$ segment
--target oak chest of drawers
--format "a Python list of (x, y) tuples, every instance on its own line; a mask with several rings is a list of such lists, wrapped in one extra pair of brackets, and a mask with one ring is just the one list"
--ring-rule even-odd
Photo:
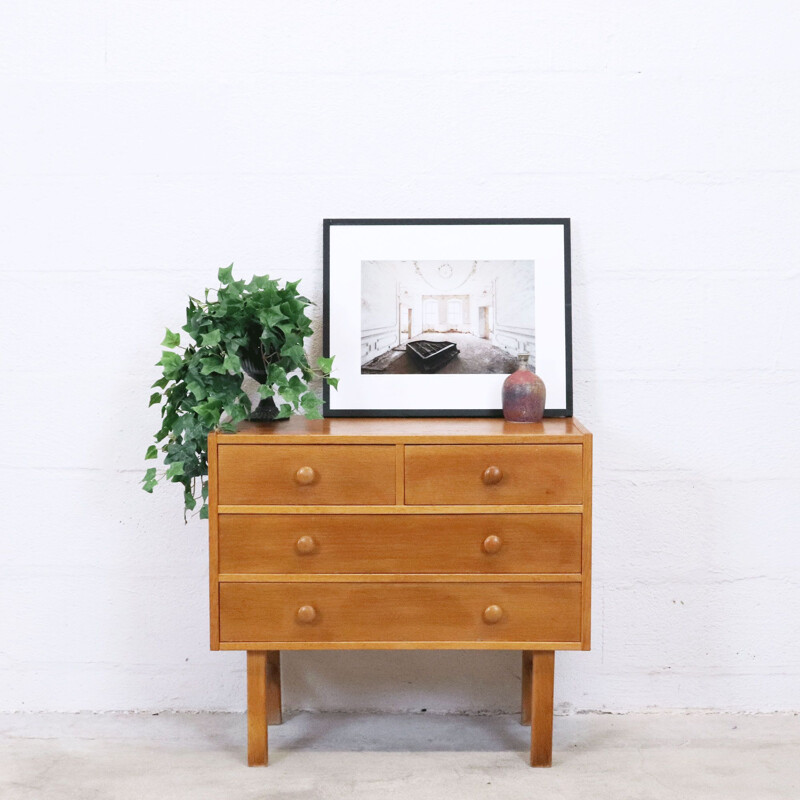
[(210, 603), (211, 649), (247, 650), (248, 700), (248, 760), (251, 765), (267, 764), (267, 725), (281, 722), (280, 650), (324, 649), (498, 649), (522, 651), (522, 722), (532, 722), (531, 765), (548, 766), (551, 758), (554, 651), (590, 649), (590, 596), (592, 435), (575, 419), (549, 419), (537, 424), (512, 424), (500, 419), (343, 419), (311, 421), (296, 418), (272, 424), (244, 423), (236, 434), (212, 434), (209, 438)]

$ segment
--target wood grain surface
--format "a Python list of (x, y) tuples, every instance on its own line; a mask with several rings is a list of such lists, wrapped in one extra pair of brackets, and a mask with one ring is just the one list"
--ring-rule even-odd
[(552, 762), (553, 699), (554, 693), (554, 651), (533, 651), (532, 656), (531, 719), (531, 743), (530, 764), (534, 767), (550, 767)]
[(422, 515), (406, 517), (398, 515), (314, 515), (219, 515), (219, 572), (224, 573), (528, 573), (576, 573), (581, 571), (581, 514), (483, 515)]
[(521, 678), (521, 714), (520, 721), (522, 725), (531, 725), (531, 710), (532, 670), (532, 664), (533, 650), (523, 650), (522, 655)]
[(217, 434), (213, 432), (207, 438), (208, 454), (208, 480), (209, 494), (208, 498), (209, 514), (209, 553), (210, 645), (211, 650), (219, 650), (219, 612), (218, 597), (219, 593), (218, 578), (219, 574), (218, 541), (218, 499), (217, 470)]
[[(225, 583), (220, 586), (221, 641), (314, 641), (318, 642), (400, 640), (404, 639), (430, 642), (469, 639), (488, 642), (533, 640), (548, 641), (578, 641), (580, 637), (580, 583), (486, 583), (417, 583), (395, 584), (356, 583)], [(483, 620), (484, 611), (493, 604), (502, 608), (502, 618), (492, 625)], [(304, 623), (297, 618), (298, 609), (306, 606), (314, 609), (313, 621)]]
[[(406, 447), (405, 469), (406, 501), (409, 505), (451, 504), (497, 505), (502, 504), (577, 504), (582, 502), (582, 449), (581, 445), (533, 444), (528, 446), (516, 445), (410, 445)], [(498, 479), (493, 469), (501, 474)]]
[(561, 418), (545, 419), (538, 423), (510, 423), (501, 418), (407, 418), (385, 419), (351, 418), (308, 420), (298, 415), (287, 420), (273, 423), (241, 422), (235, 434), (219, 433), (220, 443), (234, 442), (238, 444), (337, 443), (396, 443), (428, 441), (442, 443), (454, 442), (527, 443), (545, 439), (551, 443), (569, 442), (580, 443), (584, 430), (574, 418)]
[(268, 762), (267, 697), (266, 671), (267, 667), (267, 653), (263, 651), (256, 651), (248, 650), (246, 662), (247, 680), (247, 722), (248, 744), (248, 766), (266, 766)]
[[(218, 448), (219, 503), (239, 505), (260, 504), (324, 505), (328, 504), (359, 505), (394, 504), (396, 499), (395, 448), (390, 445), (274, 445), (267, 447), (220, 444)], [(307, 483), (304, 470), (313, 470), (314, 479)]]

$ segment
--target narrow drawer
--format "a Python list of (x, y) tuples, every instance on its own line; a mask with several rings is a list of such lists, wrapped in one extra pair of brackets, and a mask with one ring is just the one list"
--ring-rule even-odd
[(248, 642), (539, 642), (577, 642), (580, 638), (580, 583), (514, 584), (510, 583), (419, 583), (398, 584), (352, 583), (224, 583), (220, 585), (220, 640), (225, 643)]
[(223, 515), (219, 516), (219, 572), (224, 573), (285, 573), (290, 574), (363, 573), (576, 573), (581, 571), (581, 514), (345, 515)]
[(484, 505), (523, 504), (580, 504), (582, 500), (582, 448), (581, 444), (524, 445), (414, 445), (405, 447), (405, 480), (406, 502), (411, 505), (479, 504)]
[(395, 447), (389, 445), (222, 445), (218, 448), (219, 503), (237, 505), (373, 505), (394, 504), (396, 495), (395, 472)]

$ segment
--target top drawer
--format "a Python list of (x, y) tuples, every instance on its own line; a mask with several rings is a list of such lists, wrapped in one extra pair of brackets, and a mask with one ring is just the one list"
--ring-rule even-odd
[(411, 505), (493, 505), (582, 504), (582, 444), (538, 445), (517, 445), (411, 445), (405, 447), (405, 482), (406, 502)]
[(218, 447), (219, 505), (375, 505), (394, 504), (396, 496), (395, 467), (395, 448), (391, 445), (231, 445), (223, 444)]

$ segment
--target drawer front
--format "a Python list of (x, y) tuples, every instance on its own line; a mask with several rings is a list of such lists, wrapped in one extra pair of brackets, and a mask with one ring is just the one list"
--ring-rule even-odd
[(405, 480), (406, 502), (412, 505), (478, 504), (483, 505), (512, 504), (580, 504), (582, 500), (582, 445), (413, 445), (405, 447)]
[(222, 445), (218, 449), (219, 503), (237, 505), (375, 505), (394, 504), (396, 495), (395, 468), (395, 447), (389, 445)]
[(577, 583), (516, 584), (512, 583), (412, 583), (398, 584), (354, 583), (221, 583), (220, 588), (220, 641), (225, 643), (248, 642), (510, 642), (579, 642), (581, 585)]
[(219, 516), (219, 572), (224, 573), (285, 573), (290, 574), (361, 573), (576, 573), (581, 571), (581, 514), (347, 515), (224, 515)]

